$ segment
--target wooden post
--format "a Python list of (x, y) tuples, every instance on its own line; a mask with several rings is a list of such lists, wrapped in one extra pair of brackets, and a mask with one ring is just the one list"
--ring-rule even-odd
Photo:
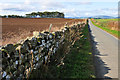
[(33, 59), (34, 59), (33, 55), (33, 51), (31, 51), (32, 59), (32, 63), (31, 61), (32, 65), (32, 69), (33, 67)]
[(21, 50), (19, 48), (19, 64), (20, 66), (22, 61), (21, 58)]
[(50, 25), (49, 29), (49, 33), (50, 33), (52, 25), (51, 23)]
[(67, 27), (67, 23), (66, 21), (65, 27)]

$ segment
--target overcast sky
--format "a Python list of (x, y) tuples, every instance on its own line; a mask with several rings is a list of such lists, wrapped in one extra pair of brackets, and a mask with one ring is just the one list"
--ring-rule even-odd
[(11, 0), (1, 0), (0, 3), (0, 15), (9, 15), (13, 14), (18, 15), (24, 15), (28, 13), (41, 11), (57, 11), (62, 12), (64, 13), (66, 17), (86, 17), (91, 16), (104, 15), (117, 17), (118, 15), (118, 0), (98, 0), (100, 1), (96, 0), (68, 0), (70, 1), (66, 0), (33, 0), (35, 1), (31, 0), (12, 0), (12, 3)]

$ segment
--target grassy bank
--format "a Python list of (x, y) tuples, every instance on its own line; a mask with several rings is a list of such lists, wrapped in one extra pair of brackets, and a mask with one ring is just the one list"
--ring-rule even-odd
[(107, 22), (112, 20), (113, 21), (117, 21), (119, 19), (98, 19), (96, 20), (99, 24), (100, 21), (100, 24), (99, 25), (94, 22), (91, 20), (92, 23), (96, 26), (104, 30), (118, 38), (120, 38), (120, 34), (119, 36), (120, 32), (120, 31), (114, 30), (109, 29), (107, 25), (106, 24)]
[(120, 19), (94, 19), (98, 21), (104, 22), (107, 21), (105, 22), (112, 21), (118, 21)]
[(42, 66), (37, 70), (33, 71), (32, 76), (31, 74), (31, 78), (80, 78), (81, 80), (84, 79), (90, 80), (90, 78), (95, 78), (94, 73), (95, 75), (94, 71), (93, 60), (91, 51), (90, 38), (88, 29), (88, 25), (86, 25), (83, 29), (83, 37), (75, 42), (75, 43), (71, 48), (69, 53), (65, 55), (65, 57), (63, 61), (64, 64), (58, 67), (58, 65), (52, 64), (48, 66)]
[(96, 77), (94, 75), (94, 70), (92, 58), (91, 47), (90, 43), (89, 34), (88, 28), (87, 26), (83, 29), (83, 33), (84, 37), (83, 37), (79, 40), (76, 41), (74, 45), (71, 49), (70, 53), (66, 55), (66, 57), (64, 61), (65, 65), (61, 67), (60, 66), (61, 71), (60, 76), (64, 78), (92, 78)]

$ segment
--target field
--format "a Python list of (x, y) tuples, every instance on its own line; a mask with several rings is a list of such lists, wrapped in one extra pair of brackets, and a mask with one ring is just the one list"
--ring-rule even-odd
[(120, 33), (120, 29), (118, 25), (118, 21), (119, 23), (118, 19), (91, 19), (93, 23), (93, 24), (106, 31), (115, 36), (119, 38), (120, 36), (118, 34)]
[(84, 20), (80, 19), (72, 19), (56, 18), (2, 18), (2, 40), (3, 38), (2, 45), (4, 45), (10, 43), (14, 44), (15, 43), (21, 39), (23, 39), (29, 36), (32, 36), (33, 31), (48, 31), (50, 23), (51, 25), (52, 23), (52, 27), (51, 31), (54, 31), (62, 29), (66, 23), (67, 21), (68, 25), (71, 25), (75, 22), (79, 22)]

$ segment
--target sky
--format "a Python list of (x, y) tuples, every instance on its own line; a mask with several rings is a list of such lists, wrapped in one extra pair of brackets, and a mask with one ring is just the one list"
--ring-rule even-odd
[(36, 12), (41, 11), (39, 12), (46, 11), (56, 11), (63, 12), (65, 15), (65, 17), (86, 17), (97, 16), (104, 15), (117, 17), (118, 15), (118, 4), (119, 0), (33, 0), (35, 1), (31, 0), (11, 0), (13, 1), (9, 0), (1, 0), (0, 3), (0, 15), (13, 15), (11, 14), (17, 15), (21, 15), (25, 16), (24, 15), (32, 12)]

